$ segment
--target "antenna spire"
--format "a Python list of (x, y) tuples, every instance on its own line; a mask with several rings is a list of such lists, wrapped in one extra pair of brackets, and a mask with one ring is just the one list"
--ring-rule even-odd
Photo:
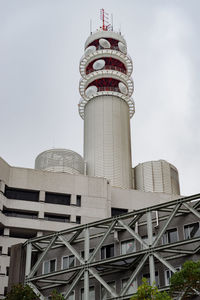
[(103, 8), (101, 9), (100, 10), (100, 18), (102, 21), (102, 30), (107, 31), (109, 30), (110, 26), (110, 24), (108, 24), (109, 20), (109, 15)]

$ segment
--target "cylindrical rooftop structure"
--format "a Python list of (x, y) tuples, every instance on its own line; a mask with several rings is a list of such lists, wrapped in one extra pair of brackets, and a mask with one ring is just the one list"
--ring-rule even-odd
[(161, 192), (171, 194), (180, 195), (179, 178), (178, 171), (176, 167), (164, 160), (159, 160), (157, 161), (152, 161), (144, 162), (139, 164), (134, 168), (135, 178), (135, 188), (136, 190), (140, 190), (146, 192)]
[(84, 120), (84, 159), (87, 164), (87, 175), (94, 176), (105, 177), (111, 181), (111, 185), (126, 188), (132, 188), (131, 151), (130, 128), (130, 119), (134, 113), (134, 103), (131, 97), (133, 90), (133, 82), (131, 78), (132, 68), (132, 60), (127, 54), (127, 49), (126, 42), (120, 33), (101, 29), (89, 36), (85, 44), (85, 53), (80, 62), (80, 72), (82, 77), (79, 88), (82, 98), (79, 103), (79, 111), (80, 115)]
[(84, 161), (82, 157), (77, 153), (71, 150), (65, 149), (51, 149), (43, 152), (39, 154), (35, 160), (35, 169), (54, 172), (65, 172), (73, 174), (84, 174)]

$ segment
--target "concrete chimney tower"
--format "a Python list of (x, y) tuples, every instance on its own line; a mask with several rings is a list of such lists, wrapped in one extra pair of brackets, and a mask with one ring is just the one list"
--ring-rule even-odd
[(110, 180), (112, 185), (125, 188), (132, 188), (132, 173), (131, 150), (130, 127), (130, 119), (134, 113), (134, 103), (131, 97), (133, 90), (133, 82), (130, 77), (132, 72), (132, 60), (127, 54), (127, 47), (126, 42), (121, 34), (109, 29), (109, 26), (105, 26), (103, 20), (103, 26), (97, 31), (89, 36), (85, 44), (85, 52), (80, 62), (80, 72), (82, 77), (79, 88), (81, 96), (82, 97), (79, 103), (79, 111), (80, 115), (84, 120), (84, 157), (87, 167), (87, 175), (94, 176), (105, 177)]

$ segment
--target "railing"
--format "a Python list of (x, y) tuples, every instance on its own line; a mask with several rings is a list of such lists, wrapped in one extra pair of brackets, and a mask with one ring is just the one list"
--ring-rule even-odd
[[(119, 71), (125, 74), (127, 74), (126, 70), (121, 68), (117, 66), (107, 65), (105, 65), (104, 68), (100, 69), (103, 70), (114, 70)], [(90, 69), (86, 71), (86, 75), (87, 75), (93, 72), (98, 71), (100, 70), (95, 70), (91, 68), (92, 69)]]

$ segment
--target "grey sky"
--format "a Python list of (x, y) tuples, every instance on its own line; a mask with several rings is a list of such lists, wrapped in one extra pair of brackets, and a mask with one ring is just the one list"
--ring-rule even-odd
[(0, 126), (1, 130), (0, 147), (0, 154), (10, 165), (33, 168), (35, 158), (40, 152), (53, 147), (59, 147), (71, 149), (82, 154), (83, 142), (83, 122), (78, 113), (77, 106), (80, 98), (78, 88), (80, 76), (79, 71), (79, 61), (83, 53), (84, 43), (89, 34), (89, 20), (93, 19), (93, 31), (99, 27), (99, 9), (103, 7), (108, 12), (114, 14), (114, 30), (121, 30), (127, 41), (129, 54), (133, 60), (134, 67), (133, 78), (135, 86), (134, 98), (136, 105), (136, 112), (131, 121), (133, 166), (141, 162), (149, 160), (165, 159), (178, 167), (182, 194), (192, 194), (200, 192), (199, 183), (200, 153), (200, 133), (199, 129), (200, 103), (199, 71), (200, 67), (199, 42), (199, 33), (200, 23), (199, 19), (200, 5), (200, 0), (113, 0), (107, 1), (28, 0), (0, 0), (0, 105), (1, 111)]

